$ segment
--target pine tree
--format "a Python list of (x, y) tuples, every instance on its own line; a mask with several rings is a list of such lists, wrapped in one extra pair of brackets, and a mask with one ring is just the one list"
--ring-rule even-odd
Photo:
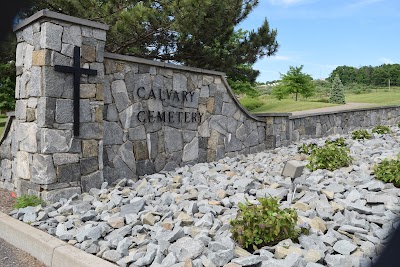
[(270, 28), (267, 18), (256, 30), (245, 31), (237, 28), (249, 15), (259, 3), (259, 0), (159, 0), (155, 1), (145, 0), (31, 0), (32, 7), (19, 15), (20, 19), (31, 15), (38, 10), (46, 9), (77, 17), (88, 19), (109, 25), (111, 29), (107, 32), (106, 51), (111, 52), (174, 63), (178, 63), (194, 67), (210, 69), (225, 72), (231, 80), (255, 83), (259, 71), (253, 69), (253, 65), (258, 59), (274, 55), (278, 49), (277, 30)]
[(331, 103), (340, 104), (345, 104), (346, 102), (345, 103), (344, 87), (338, 75), (336, 75), (332, 83), (332, 88), (330, 94), (329, 102)]

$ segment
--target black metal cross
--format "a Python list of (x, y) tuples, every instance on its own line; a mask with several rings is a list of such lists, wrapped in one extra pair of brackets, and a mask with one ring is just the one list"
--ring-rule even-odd
[(80, 47), (75, 46), (74, 49), (73, 67), (69, 66), (55, 65), (54, 67), (55, 71), (67, 73), (73, 73), (74, 77), (73, 82), (74, 89), (73, 94), (74, 122), (73, 127), (74, 136), (79, 136), (80, 114), (80, 79), (82, 74), (94, 76), (97, 75), (97, 70), (87, 69), (79, 67), (81, 62), (80, 59)]

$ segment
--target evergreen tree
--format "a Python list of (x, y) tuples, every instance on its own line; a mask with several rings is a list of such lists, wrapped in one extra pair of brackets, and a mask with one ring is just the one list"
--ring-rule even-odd
[(246, 19), (258, 4), (259, 0), (161, 0), (154, 1), (142, 0), (32, 0), (32, 8), (20, 14), (20, 18), (27, 17), (39, 10), (46, 9), (77, 17), (88, 19), (109, 25), (110, 29), (107, 34), (106, 50), (111, 52), (197, 67), (227, 72), (228, 77), (234, 80), (254, 83), (259, 72), (251, 67), (261, 57), (274, 55), (278, 48), (278, 44), (276, 40), (277, 31), (270, 28), (267, 19), (258, 29), (250, 31), (236, 30), (236, 26)]
[(344, 87), (340, 79), (339, 75), (336, 75), (332, 83), (332, 87), (329, 100), (330, 103), (342, 104), (346, 104), (345, 103)]

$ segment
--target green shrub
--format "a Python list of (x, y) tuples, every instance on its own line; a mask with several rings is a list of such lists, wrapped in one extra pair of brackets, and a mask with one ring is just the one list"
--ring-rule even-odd
[(258, 198), (261, 205), (252, 204), (248, 202), (244, 204), (239, 202), (239, 210), (236, 218), (229, 223), (232, 225), (231, 231), (233, 239), (241, 246), (246, 249), (252, 249), (256, 250), (260, 247), (268, 245), (269, 246), (274, 245), (283, 240), (289, 238), (297, 238), (301, 231), (296, 226), (297, 218), (298, 216), (295, 210), (290, 208), (280, 209), (277, 197)]
[(345, 147), (346, 146), (345, 139), (342, 137), (335, 139), (329, 139), (325, 140), (325, 144), (330, 144), (342, 147)]
[(21, 196), (16, 198), (16, 202), (14, 206), (14, 208), (18, 209), (20, 208), (24, 208), (29, 206), (33, 206), (44, 205), (44, 201), (37, 196), (35, 195), (21, 195)]
[(400, 129), (400, 121), (397, 125)]
[(298, 153), (307, 154), (305, 155), (310, 155), (313, 149), (314, 149), (318, 146), (317, 145), (316, 143), (312, 143), (308, 144), (303, 144), (298, 147)]
[(396, 160), (392, 159), (392, 160), (385, 159), (380, 163), (378, 164), (373, 167), (373, 171), (377, 179), (381, 180), (388, 183), (393, 183), (394, 186), (399, 187), (400, 187), (400, 160)]
[(360, 129), (362, 130), (356, 130), (352, 132), (352, 139), (369, 139), (373, 136), (366, 130)]
[(245, 97), (241, 99), (240, 98), (240, 103), (248, 110), (250, 111), (255, 109), (264, 105), (264, 102), (261, 100), (257, 98), (253, 98)]
[(391, 132), (389, 127), (384, 125), (379, 125), (375, 126), (372, 130), (372, 133), (385, 134), (386, 134)]
[(311, 154), (309, 157), (309, 163), (305, 166), (313, 171), (319, 169), (326, 169), (332, 171), (342, 167), (347, 167), (352, 162), (352, 158), (349, 154), (349, 149), (346, 147), (339, 146), (332, 144), (327, 144), (322, 147), (318, 147), (312, 150)]

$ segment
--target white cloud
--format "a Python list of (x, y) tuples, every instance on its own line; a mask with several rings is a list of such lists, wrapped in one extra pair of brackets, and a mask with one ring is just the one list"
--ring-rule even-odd
[(385, 64), (393, 64), (395, 63), (392, 59), (384, 57), (380, 57), (378, 60), (380, 61), (378, 62), (381, 62)]
[(288, 56), (284, 56), (274, 55), (276, 56), (271, 56), (270, 58), (271, 60), (284, 61), (288, 61), (292, 59)]

